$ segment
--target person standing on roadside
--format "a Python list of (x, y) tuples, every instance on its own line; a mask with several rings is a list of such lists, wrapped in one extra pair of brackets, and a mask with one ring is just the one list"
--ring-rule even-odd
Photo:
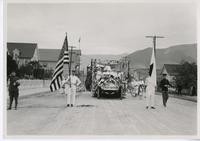
[(67, 84), (66, 88), (65, 89), (67, 93), (67, 107), (71, 107), (69, 106), (73, 107), (75, 104), (76, 95), (76, 91), (77, 85), (78, 87), (81, 83), (80, 79), (75, 75), (75, 71), (72, 71), (72, 75), (71, 75), (62, 83)]
[(177, 85), (178, 95), (182, 96), (181, 90), (182, 92), (182, 88), (181, 84), (179, 84)]
[(155, 109), (154, 105), (155, 107), (155, 86), (153, 82), (152, 83), (151, 79), (149, 75), (146, 79), (145, 83), (146, 85), (146, 109), (151, 108), (151, 109)]
[(163, 104), (165, 108), (167, 103), (168, 97), (168, 87), (171, 86), (173, 86), (168, 82), (170, 81), (166, 78), (167, 74), (164, 73), (163, 76), (163, 78), (160, 83), (160, 86), (162, 90), (162, 94)]
[(17, 110), (18, 101), (19, 91), (18, 86), (19, 88), (20, 83), (18, 81), (18, 77), (16, 77), (16, 73), (14, 72), (12, 72), (9, 79), (9, 93), (10, 101), (8, 110), (11, 110), (12, 108), (13, 98), (15, 101), (15, 110)]

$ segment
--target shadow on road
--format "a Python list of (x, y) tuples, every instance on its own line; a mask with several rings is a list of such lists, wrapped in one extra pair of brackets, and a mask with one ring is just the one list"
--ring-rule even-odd
[(58, 108), (56, 109), (66, 108), (66, 106), (65, 105), (59, 106), (54, 106), (40, 105), (33, 105), (29, 106), (19, 106), (18, 109), (22, 109), (20, 108), (24, 109), (28, 108), (26, 109), (33, 108)]
[(96, 107), (96, 105), (78, 105), (75, 107)]
[[(29, 106), (19, 106), (18, 109), (23, 109), (36, 108), (50, 108), (61, 109), (70, 108), (65, 105), (59, 106), (54, 106), (40, 105), (31, 105)], [(91, 105), (85, 104), (81, 105), (73, 106), (78, 108), (85, 107), (89, 107), (87, 108), (94, 107), (98, 107), (96, 105)]]

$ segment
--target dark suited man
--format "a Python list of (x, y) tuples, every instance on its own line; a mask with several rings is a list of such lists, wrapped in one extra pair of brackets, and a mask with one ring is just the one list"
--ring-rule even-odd
[(166, 107), (166, 105), (168, 98), (168, 87), (171, 86), (172, 86), (169, 82), (167, 78), (166, 79), (167, 74), (163, 74), (163, 78), (160, 83), (160, 86), (162, 90), (162, 94), (163, 102), (164, 107)]
[(12, 72), (10, 78), (9, 77), (10, 81), (9, 88), (9, 92), (10, 102), (8, 110), (11, 110), (12, 106), (13, 98), (15, 101), (15, 110), (17, 110), (17, 106), (18, 102), (19, 91), (18, 87), (20, 84), (18, 81), (18, 77), (16, 77), (16, 73), (14, 72)]

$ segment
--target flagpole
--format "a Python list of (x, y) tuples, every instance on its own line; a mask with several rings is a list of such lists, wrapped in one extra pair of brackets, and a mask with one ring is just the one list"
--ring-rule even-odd
[[(81, 52), (80, 45), (81, 45), (81, 37), (79, 37), (79, 51)], [(80, 63), (79, 63), (78, 75), (80, 78)], [(81, 54), (80, 52), (80, 57), (81, 55)]]
[[(72, 62), (73, 56), (73, 48), (76, 48), (73, 46), (69, 47), (71, 48), (70, 51), (70, 56), (69, 69), (69, 76), (71, 76), (72, 70), (72, 66), (73, 60)], [(71, 78), (70, 80), (70, 89), (71, 87)]]
[(71, 66), (72, 58), (72, 54), (73, 48), (71, 46), (70, 59), (69, 68), (69, 72), (70, 84), (70, 89), (71, 87)]
[[(67, 77), (68, 73), (69, 65), (68, 65), (64, 63), (63, 64), (63, 76), (66, 77)], [(66, 35), (64, 43), (65, 49), (67, 45), (65, 44), (67, 44), (66, 41), (67, 35), (67, 32), (65, 33)]]
[(81, 37), (79, 37), (79, 51), (80, 49)]

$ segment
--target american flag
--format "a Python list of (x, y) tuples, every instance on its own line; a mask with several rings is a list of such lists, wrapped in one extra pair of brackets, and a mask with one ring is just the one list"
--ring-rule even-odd
[(68, 44), (67, 35), (66, 35), (63, 46), (62, 47), (58, 60), (58, 62), (57, 63), (52, 77), (53, 77), (51, 82), (50, 85), (50, 90), (53, 91), (60, 89), (62, 80), (63, 80), (62, 73), (63, 75), (63, 68), (64, 64), (69, 64), (69, 57)]

